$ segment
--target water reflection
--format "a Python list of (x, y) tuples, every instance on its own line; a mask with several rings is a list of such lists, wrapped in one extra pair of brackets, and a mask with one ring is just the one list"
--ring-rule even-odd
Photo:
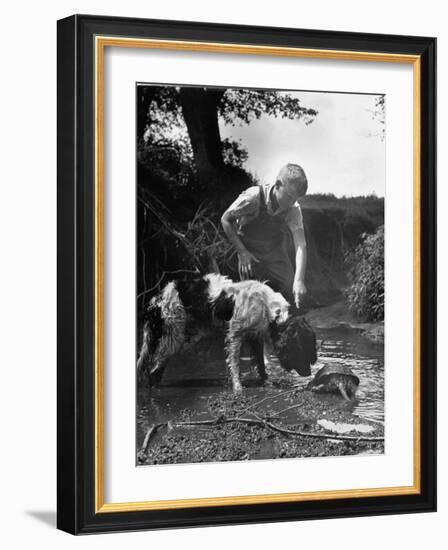
[(384, 422), (384, 345), (376, 342), (372, 342), (363, 336), (360, 332), (347, 328), (321, 330), (316, 332), (321, 341), (316, 370), (327, 364), (341, 364), (349, 367), (360, 380), (360, 384), (356, 396), (356, 402), (353, 413), (361, 417), (374, 421)]

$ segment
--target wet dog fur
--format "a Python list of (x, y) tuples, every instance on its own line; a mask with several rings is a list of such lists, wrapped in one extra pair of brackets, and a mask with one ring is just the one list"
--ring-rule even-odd
[(303, 317), (289, 315), (289, 305), (282, 295), (261, 282), (252, 280), (235, 282), (222, 275), (213, 273), (203, 276), (196, 276), (188, 279), (169, 282), (158, 295), (152, 298), (144, 314), (143, 337), (137, 364), (137, 375), (141, 380), (146, 373), (151, 386), (159, 386), (168, 359), (188, 345), (196, 342), (212, 329), (224, 330), (226, 359), (234, 392), (239, 394), (242, 390), (240, 378), (240, 355), (243, 342), (248, 342), (255, 360), (259, 376), (264, 381), (267, 377), (264, 360), (264, 342), (271, 343), (282, 367), (289, 371), (294, 370), (302, 376), (310, 376), (310, 365), (316, 361), (316, 342), (314, 333)]

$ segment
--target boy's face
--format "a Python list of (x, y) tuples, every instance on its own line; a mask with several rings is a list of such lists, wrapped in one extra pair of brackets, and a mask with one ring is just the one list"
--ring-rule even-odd
[(299, 191), (301, 186), (290, 183), (283, 184), (280, 180), (278, 180), (275, 187), (276, 191), (276, 198), (279, 206), (279, 210), (282, 211), (294, 205), (297, 200), (304, 194)]

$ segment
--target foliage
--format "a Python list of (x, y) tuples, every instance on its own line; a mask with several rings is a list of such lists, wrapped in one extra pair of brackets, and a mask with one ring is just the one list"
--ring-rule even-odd
[[(166, 282), (174, 277), (181, 278), (188, 273), (222, 272), (236, 277), (236, 254), (224, 234), (219, 221), (221, 213), (213, 203), (205, 202), (198, 207), (194, 213), (190, 215), (188, 221), (178, 219), (169, 208), (150, 192), (140, 188), (138, 198), (141, 211), (140, 217), (144, 228), (141, 235), (141, 249), (142, 257), (139, 257), (138, 284), (141, 301), (139, 305), (142, 310), (154, 293), (158, 292)], [(148, 264), (145, 253), (146, 248), (153, 252)]]
[[(220, 221), (222, 213), (243, 189), (256, 183), (255, 178), (243, 169), (249, 154), (241, 142), (231, 139), (220, 140), (218, 122), (230, 125), (246, 124), (265, 115), (300, 120), (309, 125), (317, 114), (316, 110), (302, 106), (300, 101), (286, 92), (277, 92), (272, 90), (209, 88), (198, 89), (193, 96), (178, 86), (138, 86), (137, 184), (138, 198), (137, 227), (139, 242), (137, 254), (137, 283), (141, 306), (170, 279), (191, 271), (218, 270), (231, 276), (237, 276), (235, 254), (223, 232)], [(212, 178), (204, 177), (205, 170), (198, 153), (204, 149), (215, 164)]]
[(244, 164), (248, 158), (248, 154), (247, 150), (243, 147), (240, 140), (237, 141), (226, 138), (222, 142), (223, 156), (224, 162), (229, 165), (236, 166), (242, 168)]
[(212, 203), (208, 202), (200, 205), (191, 221), (188, 222), (185, 233), (185, 238), (188, 240), (190, 248), (194, 255), (200, 253), (202, 263), (205, 259), (209, 259), (216, 263), (215, 270), (224, 273), (230, 273), (234, 267), (232, 262), (235, 258), (236, 254), (229, 241), (224, 234), (220, 222), (221, 212), (217, 212)]
[(139, 144), (139, 151), (151, 148), (157, 148), (161, 149), (170, 147), (176, 149), (178, 159), (181, 163), (193, 167), (193, 153), (187, 129), (179, 102), (179, 95), (175, 87), (159, 87), (158, 91), (150, 105), (147, 116), (148, 124), (143, 137)]
[(356, 247), (354, 251), (348, 254), (346, 260), (349, 267), (349, 276), (351, 284), (347, 290), (346, 295), (348, 304), (351, 310), (364, 319), (371, 321), (378, 321), (384, 319), (384, 226), (380, 226), (374, 234), (369, 235), (365, 234), (362, 242)]
[(375, 96), (374, 108), (372, 112), (372, 118), (377, 121), (380, 125), (380, 131), (379, 136), (382, 142), (385, 138), (385, 95)]
[[(217, 106), (217, 113), (226, 124), (232, 125), (239, 124), (248, 124), (252, 120), (260, 118), (262, 114), (291, 119), (303, 119), (306, 125), (312, 123), (318, 112), (311, 108), (303, 107), (299, 99), (293, 97), (288, 93), (271, 90), (239, 89), (228, 88), (222, 90), (222, 94)], [(185, 123), (183, 117), (180, 101), (179, 87), (169, 86), (159, 86), (150, 104), (146, 119), (147, 124), (144, 136), (145, 141), (153, 142), (155, 137), (157, 142), (161, 136), (169, 137), (174, 127), (179, 129), (181, 133), (187, 135)]]
[(258, 119), (263, 115), (268, 115), (291, 119), (296, 119), (303, 118), (306, 125), (310, 124), (318, 113), (316, 110), (310, 108), (302, 107), (300, 100), (287, 93), (270, 90), (240, 89), (230, 89), (226, 90), (218, 107), (218, 113), (227, 124), (243, 123), (248, 124), (251, 120)]

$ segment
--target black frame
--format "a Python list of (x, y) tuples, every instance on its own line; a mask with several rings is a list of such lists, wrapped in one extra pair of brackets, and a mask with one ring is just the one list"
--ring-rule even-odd
[[(436, 146), (436, 38), (293, 29), (80, 15), (75, 15), (58, 21), (58, 109), (58, 272), (58, 389), (57, 410), (58, 417), (57, 528), (75, 534), (180, 527), (283, 521), (436, 511)], [(151, 511), (94, 513), (94, 162), (94, 35), (233, 43), (417, 55), (421, 58), (421, 364), (421, 494), (301, 502), (239, 505)]]

